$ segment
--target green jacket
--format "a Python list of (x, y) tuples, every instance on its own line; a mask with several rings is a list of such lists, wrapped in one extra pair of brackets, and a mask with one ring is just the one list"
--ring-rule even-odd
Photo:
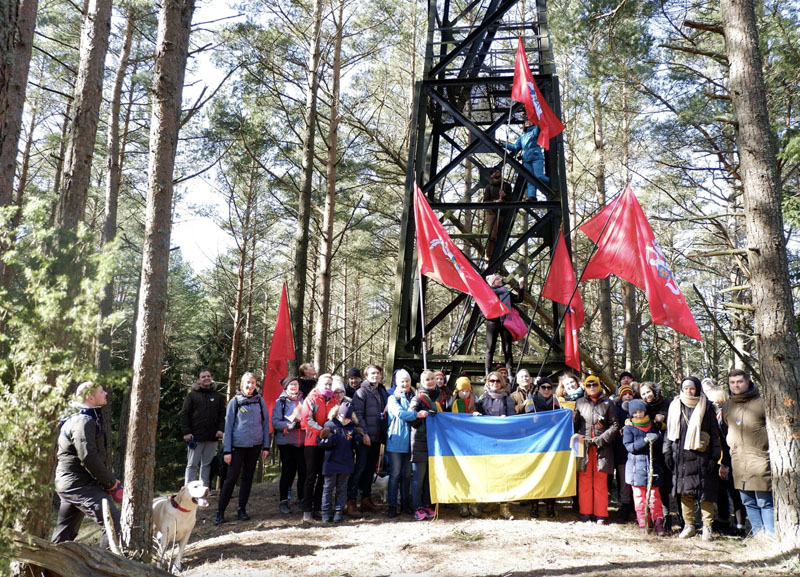
[(753, 389), (739, 395), (732, 395), (723, 407), (723, 419), (727, 426), (726, 440), (730, 448), (734, 485), (737, 490), (756, 491), (771, 491), (771, 477), (768, 436), (767, 437), (764, 401), (755, 387)]

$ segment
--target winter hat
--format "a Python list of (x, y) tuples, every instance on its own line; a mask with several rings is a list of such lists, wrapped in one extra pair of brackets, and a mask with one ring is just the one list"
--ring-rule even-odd
[(354, 378), (352, 377), (362, 378), (362, 375), (360, 369), (356, 367), (355, 367), (348, 369), (347, 376), (349, 378)]
[(464, 376), (457, 379), (456, 384), (456, 391), (467, 390), (472, 391), (471, 381), (468, 377)]
[(339, 390), (344, 391), (346, 391), (346, 388), (344, 384), (341, 380), (334, 380), (332, 384), (331, 391), (335, 392)]
[(635, 394), (633, 389), (629, 384), (627, 385), (620, 385), (617, 390), (617, 395), (620, 399), (626, 394), (630, 394), (631, 396), (635, 396)]
[(628, 402), (628, 412), (629, 416), (633, 417), (633, 415), (636, 411), (641, 410), (646, 412), (646, 406), (645, 402), (639, 399), (633, 399)]
[(485, 277), (486, 282), (490, 285), (491, 287), (497, 278), (503, 279), (502, 278), (502, 276), (498, 274), (490, 274)]
[(589, 383), (595, 383), (600, 386), (602, 387), (602, 384), (598, 376), (593, 375), (589, 375), (584, 381), (584, 387)]
[(544, 384), (548, 384), (552, 385), (553, 384), (550, 378), (545, 376), (539, 376), (541, 377), (537, 377), (534, 379), (534, 383), (537, 387)]
[(394, 374), (395, 383), (400, 383), (398, 382), (405, 379), (411, 381), (411, 377), (408, 371), (404, 369), (398, 369)]
[(434, 377), (440, 375), (444, 378), (446, 378), (446, 375), (441, 371), (435, 371), (434, 373)]
[(286, 389), (291, 383), (296, 381), (298, 380), (296, 376), (289, 375), (280, 381), (284, 389)]
[(633, 374), (628, 371), (624, 371), (619, 375), (618, 380), (618, 382), (622, 380), (624, 377), (628, 377), (632, 379), (634, 379), (634, 378)]
[(353, 417), (354, 410), (349, 402), (345, 402), (339, 405), (338, 414), (339, 418), (345, 418), (352, 419)]

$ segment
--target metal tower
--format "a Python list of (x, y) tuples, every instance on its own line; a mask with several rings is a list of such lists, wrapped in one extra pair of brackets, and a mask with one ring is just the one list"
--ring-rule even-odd
[[(544, 0), (518, 0), (429, 0), (427, 43), (423, 79), (415, 85), (415, 101), (397, 271), (388, 369), (405, 368), (419, 371), (422, 367), (423, 328), (419, 305), (412, 184), (417, 182), (450, 234), (483, 277), (493, 271), (517, 278), (525, 276), (528, 307), (523, 310), (523, 319), (533, 312), (559, 229), (569, 230), (562, 134), (552, 140), (545, 154), (545, 170), (551, 186), (542, 183), (498, 143), (498, 138), (514, 141), (520, 133), (525, 114), (523, 105), (510, 101), (517, 38), (522, 37), (537, 85), (553, 111), (561, 117), (558, 79), (555, 75)], [(461, 373), (484, 376), (483, 316), (469, 297), (423, 279), (422, 286), (429, 368), (446, 370), (454, 378)], [(542, 300), (538, 305), (522, 366), (534, 372), (543, 361), (544, 353), (553, 339), (553, 304)], [(500, 167), (513, 190), (510, 199), (500, 204), (483, 202), (483, 191), (492, 168)], [(485, 213), (499, 208), (500, 227), (493, 252), (483, 255), (486, 243)], [(544, 374), (563, 367), (563, 355), (557, 335)], [(547, 199), (532, 203), (523, 201), (528, 181), (534, 184)], [(515, 346), (515, 364), (523, 349)], [(502, 351), (496, 351), (495, 361), (502, 361)]]

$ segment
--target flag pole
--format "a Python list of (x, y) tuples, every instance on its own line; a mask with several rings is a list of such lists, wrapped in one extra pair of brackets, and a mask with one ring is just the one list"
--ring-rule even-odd
[(420, 322), (421, 330), (421, 337), (423, 364), (423, 370), (427, 370), (426, 349), (427, 346), (425, 332), (425, 318), (423, 298), (423, 291), (422, 274), (418, 271), (418, 278), (419, 300), (421, 323)]

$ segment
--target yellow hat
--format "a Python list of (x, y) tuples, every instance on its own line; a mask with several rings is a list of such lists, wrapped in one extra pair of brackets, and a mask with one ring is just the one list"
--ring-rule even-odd
[(593, 375), (589, 375), (584, 381), (584, 388), (589, 382), (595, 383), (600, 386), (602, 387), (602, 384), (598, 376)]
[(464, 376), (457, 379), (456, 384), (456, 391), (467, 390), (472, 391), (471, 381), (468, 377)]

